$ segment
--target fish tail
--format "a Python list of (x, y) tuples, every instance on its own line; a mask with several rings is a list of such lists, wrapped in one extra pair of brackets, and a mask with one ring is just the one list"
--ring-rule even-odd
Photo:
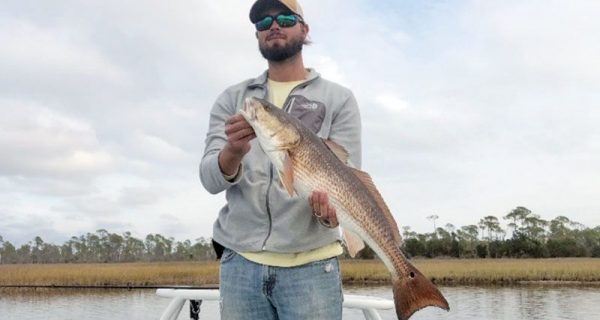
[(408, 264), (409, 274), (405, 277), (393, 277), (392, 282), (395, 307), (397, 316), (399, 320), (406, 320), (410, 318), (412, 314), (421, 309), (428, 306), (435, 306), (449, 311), (448, 302), (432, 282), (428, 279), (413, 266)]

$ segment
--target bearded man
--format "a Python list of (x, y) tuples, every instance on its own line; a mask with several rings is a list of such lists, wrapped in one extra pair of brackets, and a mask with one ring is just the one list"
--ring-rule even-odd
[(329, 203), (326, 190), (314, 191), (309, 201), (290, 196), (278, 180), (278, 174), (257, 142), (252, 128), (237, 112), (249, 96), (265, 99), (300, 119), (302, 123), (322, 138), (331, 140), (344, 147), (349, 155), (349, 163), (358, 168), (361, 163), (361, 122), (357, 103), (351, 91), (320, 76), (315, 70), (304, 67), (302, 52), (310, 29), (296, 0), (257, 0), (250, 9), (250, 20), (255, 26), (259, 49), (269, 68), (261, 75), (228, 88), (217, 99), (211, 111), (205, 151), (199, 167), (202, 185), (213, 194), (225, 191), (227, 203), (220, 211), (213, 228), (213, 241), (220, 263), (221, 319), (290, 319), (341, 319), (343, 298), (338, 258), (343, 252), (335, 210)]

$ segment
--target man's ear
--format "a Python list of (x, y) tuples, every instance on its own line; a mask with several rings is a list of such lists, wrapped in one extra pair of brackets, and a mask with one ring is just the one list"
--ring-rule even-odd
[(258, 31), (255, 31), (255, 36), (258, 40)]
[(306, 34), (307, 36), (310, 29), (308, 24), (305, 23), (303, 24), (302, 25), (305, 35)]
[(306, 24), (302, 24), (302, 30), (304, 34), (304, 44), (309, 44), (312, 42), (309, 39), (309, 34), (308, 34), (310, 29), (308, 25)]

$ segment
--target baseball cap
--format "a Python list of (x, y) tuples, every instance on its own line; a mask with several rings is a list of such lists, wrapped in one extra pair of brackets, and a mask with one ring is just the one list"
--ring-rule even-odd
[(272, 8), (279, 8), (290, 11), (293, 13), (302, 17), (303, 13), (302, 9), (296, 0), (257, 0), (251, 8), (249, 16), (252, 23), (256, 23), (262, 18), (266, 11)]

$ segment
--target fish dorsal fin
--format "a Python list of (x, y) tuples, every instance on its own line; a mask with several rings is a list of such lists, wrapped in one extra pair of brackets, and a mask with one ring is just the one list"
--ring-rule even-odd
[(376, 203), (383, 213), (385, 218), (389, 224), (392, 230), (394, 241), (400, 246), (401, 242), (401, 238), (398, 227), (388, 207), (384, 201), (381, 195), (374, 184), (369, 174), (363, 171), (357, 170), (359, 169), (350, 168), (354, 174), (355, 174), (368, 190), (376, 202)]
[(365, 245), (362, 239), (356, 234), (351, 231), (344, 229), (343, 230), (343, 235), (346, 245), (348, 251), (351, 257), (354, 258), (359, 251), (363, 249)]
[(337, 157), (339, 159), (344, 163), (346, 164), (348, 161), (348, 153), (345, 149), (345, 148), (329, 139), (322, 139), (323, 141), (326, 145)]
[(293, 166), (292, 161), (290, 157), (288, 152), (286, 152), (283, 161), (283, 169), (279, 171), (280, 181), (287, 191), (291, 198), (295, 191), (293, 185), (294, 179)]

